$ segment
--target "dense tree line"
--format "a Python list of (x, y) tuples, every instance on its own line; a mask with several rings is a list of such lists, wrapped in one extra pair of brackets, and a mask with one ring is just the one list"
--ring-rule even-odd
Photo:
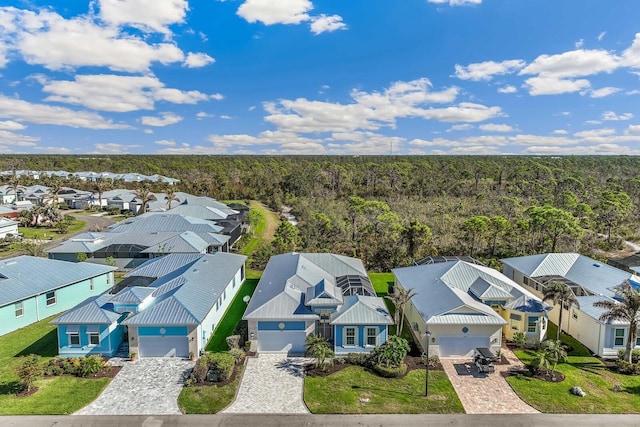
[[(577, 251), (598, 257), (601, 250), (619, 246), (622, 238), (634, 239), (638, 233), (638, 206), (640, 202), (640, 157), (620, 157), (431, 156), (315, 156), (63, 156), (5, 156), (0, 158), (0, 169), (9, 170), (17, 164), (19, 169), (46, 170), (132, 172), (163, 175), (182, 179), (179, 190), (226, 200), (258, 199), (279, 211), (282, 205), (291, 206), (300, 223), (297, 228), (282, 226), (273, 245), (260, 249), (264, 256), (287, 250), (331, 251), (362, 257), (370, 269), (385, 270), (428, 255), (472, 255), (491, 263), (500, 257), (551, 251)], [(63, 185), (94, 190), (95, 184), (72, 181)], [(44, 176), (39, 182), (46, 185), (60, 180)], [(166, 184), (150, 185), (152, 191), (166, 190)], [(12, 185), (27, 185), (32, 183), (24, 179)], [(110, 183), (123, 188), (125, 183)]]

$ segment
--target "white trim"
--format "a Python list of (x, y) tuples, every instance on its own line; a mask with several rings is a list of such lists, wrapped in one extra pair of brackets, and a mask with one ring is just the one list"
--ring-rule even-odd
[[(67, 331), (68, 341), (68, 346), (71, 347), (81, 347), (81, 343), (80, 336), (79, 332), (71, 332)], [(72, 337), (77, 337), (78, 341), (78, 343), (77, 344), (73, 344), (72, 341)]]
[[(367, 347), (375, 347), (379, 345), (379, 337), (380, 331), (378, 327), (366, 326), (365, 327), (365, 339), (364, 346)], [(369, 334), (370, 329), (375, 331), (375, 333), (372, 337), (376, 339), (374, 344), (369, 344), (368, 341), (371, 337)]]
[[(626, 328), (614, 328), (613, 345), (613, 347), (624, 347), (626, 343), (625, 344), (626, 338)], [(622, 344), (616, 344), (616, 338), (622, 338)], [(623, 331), (623, 332), (622, 336), (617, 336), (616, 333), (619, 330)]]
[[(48, 307), (57, 304), (57, 294), (55, 290), (51, 291), (49, 291), (45, 293), (45, 298), (46, 306)], [(50, 303), (49, 302), (48, 294), (50, 294), (53, 293), (53, 301), (54, 302)]]
[[(25, 302), (21, 301), (14, 304), (14, 310), (15, 316), (16, 318), (20, 318), (24, 316), (24, 303)], [(20, 311), (20, 315), (16, 314), (19, 312), (17, 311)], [(18, 307), (19, 305), (19, 309)]]
[[(345, 326), (343, 329), (343, 347), (357, 347), (358, 345), (358, 328), (354, 326)], [(351, 336), (348, 336), (347, 333), (348, 330), (354, 330), (353, 339), (354, 340), (353, 344), (348, 344), (347, 342), (348, 338), (351, 338)]]

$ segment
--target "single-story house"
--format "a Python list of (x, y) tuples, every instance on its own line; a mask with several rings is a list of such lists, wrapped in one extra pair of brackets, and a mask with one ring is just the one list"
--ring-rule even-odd
[(28, 256), (21, 256), (0, 261), (0, 336), (71, 308), (92, 295), (98, 295), (108, 290), (114, 285), (113, 268), (105, 266), (84, 263), (78, 264), (70, 264), (66, 262)]
[(128, 346), (129, 352), (135, 352), (141, 357), (188, 357), (191, 352), (198, 354), (205, 349), (207, 343), (245, 279), (245, 256), (219, 252), (212, 254), (173, 254), (151, 260), (125, 275), (126, 287), (118, 286), (119, 292), (88, 299), (52, 321), (57, 326), (59, 353), (63, 357), (96, 354), (113, 356), (121, 345)]
[(243, 316), (248, 322), (249, 339), (257, 345), (257, 352), (299, 354), (305, 353), (305, 340), (310, 335), (319, 335), (327, 339), (338, 356), (353, 352), (366, 352), (387, 341), (388, 327), (393, 321), (382, 298), (377, 297), (363, 264), (359, 259), (328, 253), (288, 253), (271, 257)]
[(0, 217), (0, 238), (5, 238), (8, 234), (14, 237), (18, 237), (18, 222), (12, 220), (4, 217)]
[[(640, 277), (577, 253), (549, 253), (535, 255), (502, 259), (504, 274), (516, 282), (521, 284), (538, 296), (542, 296), (547, 285), (553, 282), (564, 282), (575, 294), (579, 306), (563, 306), (563, 330), (575, 338), (600, 357), (611, 358), (617, 357), (618, 350), (626, 348), (629, 324), (620, 321), (602, 322), (598, 319), (606, 310), (592, 306), (594, 302), (605, 300), (615, 301), (619, 297), (616, 291), (616, 287), (627, 281), (640, 288)], [(549, 315), (551, 320), (558, 324), (560, 306), (555, 306)], [(635, 348), (640, 348), (640, 337), (635, 344)]]
[(415, 296), (410, 300), (405, 310), (406, 319), (416, 339), (424, 349), (426, 332), (430, 332), (430, 349), (441, 357), (469, 357), (477, 346), (497, 350), (501, 347), (503, 335), (511, 340), (516, 332), (523, 332), (529, 342), (539, 342), (545, 338), (547, 327), (547, 311), (551, 309), (536, 296), (494, 269), (482, 265), (459, 260), (449, 261), (438, 262), (394, 269), (395, 287), (414, 292)]

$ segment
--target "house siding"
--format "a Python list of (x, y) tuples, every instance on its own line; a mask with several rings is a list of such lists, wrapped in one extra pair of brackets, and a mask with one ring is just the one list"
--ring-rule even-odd
[(56, 289), (56, 303), (49, 306), (46, 305), (46, 292), (36, 296), (22, 300), (23, 304), (23, 316), (16, 318), (15, 313), (15, 303), (10, 303), (0, 308), (0, 336), (20, 328), (31, 324), (53, 315), (58, 314), (71, 308), (93, 295), (98, 295), (110, 289), (113, 283), (113, 273), (110, 272), (93, 278), (94, 284), (94, 290), (90, 291), (90, 284), (91, 280), (89, 279)]
[[(188, 336), (189, 331), (187, 326), (138, 326), (138, 336)], [(164, 333), (160, 330), (164, 328)]]
[[(99, 355), (109, 357), (113, 356), (122, 340), (124, 329), (115, 322), (110, 325), (105, 324), (97, 325), (66, 325), (64, 324), (58, 325), (57, 331), (59, 354), (62, 357), (79, 357), (91, 355)], [(92, 347), (89, 343), (88, 329), (95, 326), (99, 328), (100, 340), (100, 344)], [(80, 342), (79, 346), (69, 346), (69, 335), (67, 332), (70, 328), (76, 328), (78, 331)]]
[[(336, 355), (346, 355), (352, 352), (361, 353), (365, 352), (368, 353), (376, 346), (370, 346), (366, 345), (366, 329), (373, 327), (377, 328), (377, 347), (387, 340), (388, 332), (387, 325), (334, 325), (334, 351)], [(345, 345), (345, 328), (356, 328), (356, 344), (353, 346), (349, 346)]]

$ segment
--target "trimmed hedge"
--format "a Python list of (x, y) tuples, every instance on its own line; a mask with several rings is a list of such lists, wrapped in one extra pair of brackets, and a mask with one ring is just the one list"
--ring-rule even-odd
[(382, 377), (389, 378), (398, 378), (403, 377), (406, 373), (408, 368), (406, 364), (402, 363), (397, 367), (388, 367), (384, 365), (380, 365), (380, 364), (372, 366), (372, 370)]

